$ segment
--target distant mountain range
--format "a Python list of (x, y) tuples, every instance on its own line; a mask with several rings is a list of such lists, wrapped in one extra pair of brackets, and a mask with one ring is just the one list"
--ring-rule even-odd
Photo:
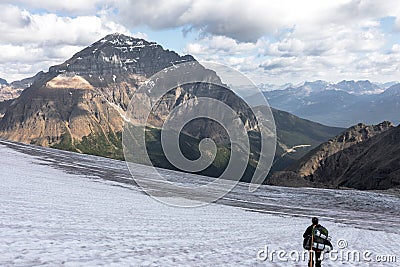
[[(34, 81), (44, 74), (45, 73), (41, 71), (34, 76), (19, 81), (15, 81), (9, 84), (5, 79), (0, 79), (0, 102), (5, 101), (19, 97), (23, 90), (27, 88), (32, 85)], [(0, 118), (1, 116), (1, 106), (4, 106), (4, 102), (3, 104), (0, 104)]]
[[(400, 123), (400, 84), (395, 82), (380, 84), (372, 83), (369, 81), (344, 81), (334, 84), (323, 81), (317, 81), (313, 82), (307, 82), (300, 86), (296, 86), (290, 85), (284, 89), (268, 91), (263, 92), (271, 107), (289, 112), (300, 117), (324, 124), (340, 127), (347, 127), (361, 122), (369, 124), (375, 124), (385, 120), (389, 120), (396, 124)], [(252, 105), (257, 105), (261, 103), (259, 99), (250, 96), (246, 98)]]
[(7, 85), (4, 85), (4, 86), (0, 88), (0, 101), (6, 101), (12, 99), (17, 98), (25, 88), (15, 88), (11, 86)]
[(295, 84), (291, 83), (281, 84), (282, 85), (269, 83), (268, 84), (262, 83), (258, 84), (257, 86), (260, 90), (265, 91), (285, 90), (285, 89), (302, 87), (307, 85), (313, 87), (316, 85), (318, 89), (329, 88), (335, 90), (342, 90), (352, 94), (374, 94), (382, 92), (386, 89), (396, 84), (400, 83), (399, 81), (393, 81), (381, 83), (382, 82), (371, 82), (367, 80), (353, 81), (355, 80), (342, 80), (341, 82), (335, 83), (325, 81), (321, 80), (316, 81), (312, 82), (307, 81), (303, 83)]

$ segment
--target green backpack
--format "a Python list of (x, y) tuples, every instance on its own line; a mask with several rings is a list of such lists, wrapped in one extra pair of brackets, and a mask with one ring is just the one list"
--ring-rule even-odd
[(330, 241), (331, 237), (329, 237), (328, 232), (328, 230), (324, 227), (320, 225), (317, 225), (317, 226), (313, 228), (313, 232), (312, 233), (313, 237), (313, 242), (312, 247), (315, 249), (327, 252), (331, 251), (333, 248), (333, 247)]
[(328, 230), (324, 227), (320, 225), (318, 225), (313, 228), (312, 236), (313, 234), (313, 241), (316, 243), (324, 244), (326, 240), (330, 239), (329, 238), (328, 234)]

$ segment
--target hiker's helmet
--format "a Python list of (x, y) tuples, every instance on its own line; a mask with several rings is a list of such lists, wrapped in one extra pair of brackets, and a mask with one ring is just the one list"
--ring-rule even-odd
[(318, 218), (317, 217), (313, 217), (312, 219), (312, 223), (313, 225), (317, 225), (318, 223)]

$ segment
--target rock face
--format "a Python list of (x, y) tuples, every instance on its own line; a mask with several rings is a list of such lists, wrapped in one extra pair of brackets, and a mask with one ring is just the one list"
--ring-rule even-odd
[[(312, 180), (317, 181), (322, 181), (328, 177), (339, 175), (333, 169), (331, 173), (323, 173), (317, 168), (321, 165), (330, 165), (334, 166), (338, 161), (342, 161), (341, 164), (350, 164), (349, 159), (344, 157), (342, 153), (337, 153), (344, 151), (352, 146), (365, 141), (372, 137), (381, 133), (394, 126), (389, 122), (384, 122), (380, 124), (369, 126), (361, 123), (348, 129), (343, 133), (324, 144), (318, 147), (314, 153), (303, 158), (299, 163), (300, 167), (298, 173), (302, 176), (312, 177)], [(337, 171), (344, 171), (340, 167)]]
[[(31, 88), (23, 93), (21, 96), (10, 105), (4, 117), (0, 122), (1, 132), (2, 137), (7, 139), (46, 146), (51, 146), (59, 143), (64, 139), (69, 139), (71, 143), (72, 148), (74, 144), (74, 140), (82, 140), (82, 138), (91, 134), (97, 133), (107, 134), (112, 131), (114, 132), (121, 131), (122, 119), (114, 108), (109, 105), (104, 105), (104, 100), (101, 94), (95, 90), (86, 82), (85, 87), (77, 89), (73, 87), (76, 83), (76, 79), (84, 81), (82, 77), (76, 76), (67, 78), (65, 77), (61, 78), (66, 83), (59, 87), (56, 87), (60, 81), (60, 77), (56, 77), (38, 88)], [(103, 133), (103, 129), (109, 130)], [(68, 80), (71, 82), (69, 87)]]
[(398, 186), (400, 185), (400, 166), (399, 155), (400, 147), (398, 141), (400, 137), (400, 127), (395, 127), (389, 122), (384, 122), (378, 125), (368, 126), (363, 124), (359, 124), (350, 128), (341, 134), (318, 147), (299, 160), (296, 164), (288, 169), (288, 171), (275, 174), (267, 183), (271, 184), (289, 186), (310, 186), (347, 187), (359, 189), (386, 189)]
[(5, 113), (10, 105), (12, 101), (13, 100), (8, 100), (4, 101), (0, 101), (0, 120), (2, 119)]
[(74, 74), (83, 78), (94, 87), (101, 91), (109, 102), (125, 110), (134, 91), (151, 76), (161, 70), (174, 64), (185, 62), (194, 61), (193, 57), (188, 55), (184, 56), (180, 56), (176, 53), (172, 51), (166, 50), (156, 43), (123, 35), (116, 33), (105, 37), (79, 52), (75, 54), (72, 58), (61, 64), (56, 66), (50, 67), (49, 74), (53, 74), (52, 78), (60, 74)]
[[(150, 111), (141, 106), (133, 106), (131, 112), (137, 114), (141, 117), (143, 112), (150, 112), (150, 115), (147, 121), (152, 126), (160, 129), (167, 119), (179, 121), (183, 120), (185, 115), (178, 112), (171, 114), (172, 109), (184, 103), (189, 122), (183, 129), (183, 132), (193, 137), (200, 139), (208, 137), (213, 139), (217, 142), (227, 144), (226, 142), (229, 138), (224, 129), (212, 120), (200, 118), (192, 121), (191, 119), (198, 115), (190, 112), (196, 108), (208, 114), (203, 117), (211, 118), (215, 114), (223, 114), (223, 111), (218, 109), (218, 105), (214, 105), (214, 101), (206, 101), (199, 104), (199, 98), (207, 98), (222, 102), (236, 112), (236, 118), (242, 121), (246, 131), (259, 131), (256, 118), (247, 104), (224, 84), (215, 72), (204, 67), (195, 61), (182, 67), (176, 66), (164, 73), (161, 73), (154, 79), (163, 81), (155, 87), (165, 87), (174, 88), (167, 93), (158, 101), (158, 88), (151, 87), (152, 81), (146, 84), (139, 93), (139, 90), (133, 98), (134, 103), (140, 104), (141, 102), (148, 103), (156, 108)], [(202, 81), (203, 82), (187, 83), (185, 73), (190, 73), (190, 80)]]

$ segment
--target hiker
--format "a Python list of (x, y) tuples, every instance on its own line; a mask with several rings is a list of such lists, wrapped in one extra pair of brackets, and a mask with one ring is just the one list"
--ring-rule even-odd
[[(309, 265), (310, 267), (314, 266), (313, 263), (313, 255), (315, 252), (315, 267), (320, 267), (321, 265), (321, 258), (320, 260), (322, 250), (319, 250), (312, 247), (311, 243), (313, 243), (313, 232), (315, 228), (321, 226), (319, 223), (318, 218), (314, 217), (312, 219), (312, 225), (309, 226), (306, 230), (303, 235), (304, 241), (303, 246), (305, 247), (309, 247), (310, 249)], [(307, 243), (309, 244), (304, 244)]]

